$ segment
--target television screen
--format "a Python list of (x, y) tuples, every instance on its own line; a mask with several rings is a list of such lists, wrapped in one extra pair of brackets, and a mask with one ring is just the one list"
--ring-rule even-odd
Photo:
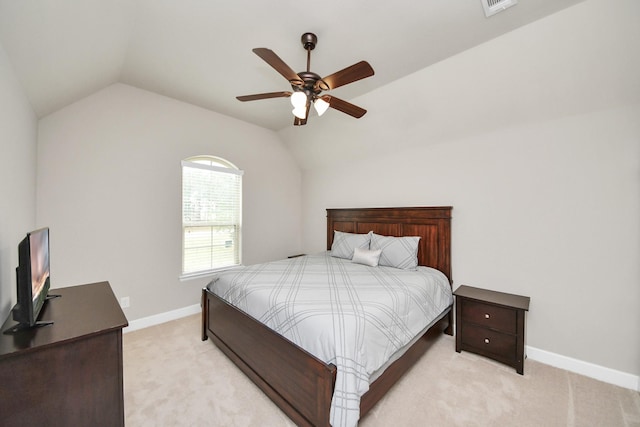
[(12, 310), (13, 318), (18, 324), (7, 329), (4, 333), (11, 333), (36, 326), (42, 326), (53, 323), (49, 321), (38, 322), (38, 317), (46, 300), (52, 297), (48, 293), (50, 284), (49, 228), (44, 228), (28, 233), (18, 246), (19, 258), (18, 268), (16, 268), (17, 302)]
[(49, 228), (44, 228), (29, 233), (30, 260), (31, 280), (31, 290), (33, 306), (33, 320), (35, 321), (47, 295), (50, 283), (49, 245)]

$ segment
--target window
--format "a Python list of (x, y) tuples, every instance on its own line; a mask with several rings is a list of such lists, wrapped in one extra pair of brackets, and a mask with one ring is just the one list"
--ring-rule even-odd
[(182, 161), (182, 227), (183, 231), (182, 258), (182, 277), (199, 276), (215, 270), (239, 265), (241, 261), (241, 227), (242, 171), (226, 160), (211, 156), (197, 156)]

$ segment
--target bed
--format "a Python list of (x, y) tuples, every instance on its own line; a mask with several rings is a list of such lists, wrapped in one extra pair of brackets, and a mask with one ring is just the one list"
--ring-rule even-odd
[[(298, 425), (329, 426), (330, 422), (331, 405), (334, 389), (342, 391), (336, 384), (336, 378), (340, 376), (335, 363), (327, 363), (229, 303), (206, 287), (202, 295), (202, 340), (210, 339)], [(413, 207), (409, 208), (377, 208), (327, 209), (327, 250), (332, 248), (335, 232), (365, 234), (371, 232), (383, 236), (419, 236), (418, 265), (437, 269), (444, 275), (450, 290), (451, 281), (450, 238), (451, 207)], [(452, 334), (452, 316), (451, 305), (447, 305), (439, 314), (432, 325), (402, 349), (402, 356), (395, 354), (393, 364), (385, 365), (383, 373), (376, 374), (376, 380), (368, 385), (368, 391), (360, 398), (359, 417), (363, 417), (391, 387), (419, 358), (442, 332)], [(309, 256), (309, 260), (297, 259), (290, 260), (291, 265), (305, 263), (322, 262)]]

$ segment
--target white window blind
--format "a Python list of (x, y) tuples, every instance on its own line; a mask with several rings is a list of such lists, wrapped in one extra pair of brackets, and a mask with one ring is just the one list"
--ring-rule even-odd
[(183, 248), (182, 275), (191, 275), (234, 266), (241, 264), (241, 219), (242, 179), (243, 171), (237, 169), (223, 160), (213, 157), (203, 156), (182, 161), (182, 212)]

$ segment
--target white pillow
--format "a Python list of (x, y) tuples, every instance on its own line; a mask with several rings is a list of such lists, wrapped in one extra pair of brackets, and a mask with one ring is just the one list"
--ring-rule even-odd
[(354, 251), (352, 262), (366, 265), (374, 267), (378, 266), (379, 258), (381, 254), (382, 250), (371, 250), (363, 249), (356, 247)]
[(347, 233), (334, 230), (334, 237), (331, 249), (331, 256), (341, 258), (352, 259), (355, 248), (365, 249), (369, 249), (372, 231), (366, 234), (361, 234)]
[(374, 233), (371, 238), (370, 249), (375, 250), (382, 250), (379, 261), (379, 265), (384, 266), (389, 266), (402, 269), (407, 269), (416, 270), (418, 263), (417, 256), (420, 237), (418, 236), (395, 237), (378, 235)]

